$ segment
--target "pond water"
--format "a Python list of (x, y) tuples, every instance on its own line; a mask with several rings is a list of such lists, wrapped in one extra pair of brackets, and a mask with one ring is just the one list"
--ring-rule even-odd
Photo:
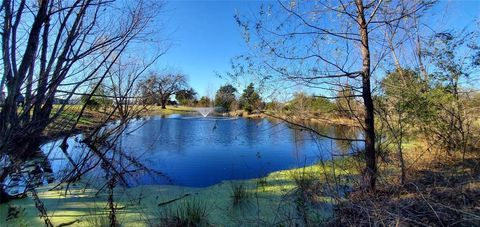
[[(293, 129), (283, 122), (270, 119), (252, 119), (242, 118), (204, 117), (193, 115), (181, 115), (175, 114), (167, 116), (152, 116), (133, 123), (130, 127), (133, 131), (122, 135), (118, 142), (118, 146), (124, 153), (136, 158), (147, 167), (162, 174), (136, 172), (131, 175), (128, 182), (129, 186), (159, 184), (169, 184), (193, 187), (206, 187), (225, 180), (238, 179), (247, 179), (261, 177), (275, 171), (311, 165), (322, 159), (331, 159), (333, 154), (342, 153), (349, 153), (361, 146), (359, 142), (336, 141), (322, 137), (318, 137), (307, 131)], [(67, 171), (72, 169), (66, 157), (59, 147), (60, 142), (56, 141), (44, 145), (41, 149), (48, 156), (53, 173), (59, 177)], [(329, 136), (342, 137), (355, 137), (359, 134), (350, 128), (315, 125), (311, 125), (317, 130)], [(71, 138), (69, 142), (69, 152), (73, 159), (78, 159), (86, 155), (83, 150), (88, 149), (77, 142), (78, 138)], [(101, 176), (102, 171), (94, 171), (89, 175), (94, 179)]]

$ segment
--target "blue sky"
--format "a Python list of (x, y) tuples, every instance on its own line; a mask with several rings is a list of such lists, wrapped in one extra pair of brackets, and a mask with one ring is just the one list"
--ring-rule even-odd
[[(212, 96), (221, 84), (227, 83), (216, 76), (215, 72), (224, 72), (230, 69), (230, 59), (248, 51), (233, 16), (238, 12), (243, 15), (250, 15), (257, 11), (262, 1), (235, 1), (231, 0), (215, 1), (167, 1), (164, 14), (161, 18), (163, 26), (162, 33), (168, 37), (172, 44), (168, 52), (158, 61), (157, 69), (168, 68), (178, 70), (188, 75), (190, 85), (201, 95), (208, 93)], [(433, 29), (439, 30), (454, 27), (459, 29), (464, 27), (476, 17), (478, 18), (480, 13), (480, 0), (442, 0), (432, 11), (431, 17)]]
[(201, 95), (205, 95), (209, 89), (212, 94), (223, 84), (227, 82), (217, 77), (215, 72), (222, 73), (230, 69), (230, 59), (246, 51), (246, 46), (241, 36), (239, 28), (234, 19), (236, 11), (243, 13), (250, 13), (255, 10), (262, 4), (258, 1), (168, 1), (164, 18), (165, 26), (163, 30), (168, 36), (173, 44), (166, 54), (159, 61), (160, 67), (166, 67), (178, 70), (188, 75), (190, 85)]

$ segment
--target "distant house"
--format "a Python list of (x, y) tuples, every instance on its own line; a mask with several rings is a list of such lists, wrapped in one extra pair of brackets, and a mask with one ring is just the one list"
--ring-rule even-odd
[[(16, 102), (16, 104), (19, 105), (23, 106), (25, 103), (25, 97), (21, 94), (17, 97)], [(6, 96), (5, 92), (1, 92), (0, 97), (0, 106), (3, 106), (5, 104)]]
[[(16, 104), (19, 105), (23, 106), (25, 103), (25, 97), (21, 94), (17, 97), (16, 102)], [(69, 104), (67, 100), (65, 99), (56, 98), (53, 100), (53, 104)], [(5, 91), (0, 94), (0, 105), (4, 105), (6, 97)], [(34, 96), (30, 103), (35, 103), (35, 97)]]
[(54, 98), (53, 103), (54, 104), (69, 104), (67, 100), (66, 99)]
[(178, 104), (178, 102), (174, 100), (168, 100), (167, 103), (167, 105), (172, 105), (177, 106)]

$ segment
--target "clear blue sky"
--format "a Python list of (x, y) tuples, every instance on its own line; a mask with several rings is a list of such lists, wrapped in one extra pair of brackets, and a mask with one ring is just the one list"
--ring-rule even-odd
[[(230, 69), (230, 59), (247, 51), (239, 29), (233, 17), (237, 11), (244, 15), (250, 15), (257, 11), (262, 1), (235, 1), (231, 0), (215, 1), (201, 1), (168, 1), (164, 14), (161, 18), (164, 25), (163, 32), (173, 43), (169, 51), (160, 59), (157, 67), (161, 69), (167, 67), (179, 70), (189, 76), (189, 84), (201, 95), (205, 95), (208, 90), (213, 94), (218, 87), (226, 82), (216, 76), (215, 72), (224, 72)], [(437, 22), (431, 26), (437, 30), (454, 27), (460, 29), (467, 25), (475, 17), (479, 18), (480, 10), (480, 0), (441, 0), (433, 10), (434, 14), (430, 20)]]
[(243, 13), (251, 13), (259, 8), (261, 1), (229, 1), (167, 1), (166, 12), (164, 18), (165, 26), (163, 30), (166, 33), (173, 44), (167, 54), (159, 60), (160, 67), (169, 67), (187, 74), (189, 78), (189, 84), (201, 95), (205, 95), (208, 88), (213, 93), (223, 84), (227, 82), (217, 77), (215, 72), (222, 73), (230, 69), (230, 59), (246, 51), (246, 46), (241, 36), (240, 30), (234, 18), (236, 11)]

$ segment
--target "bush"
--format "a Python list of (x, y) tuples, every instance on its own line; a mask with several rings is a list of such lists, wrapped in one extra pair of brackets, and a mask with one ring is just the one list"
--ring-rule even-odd
[(314, 112), (324, 114), (331, 113), (335, 108), (335, 104), (331, 102), (326, 98), (313, 95), (309, 95), (301, 92), (302, 93), (295, 93), (293, 99), (289, 101), (287, 107), (286, 105), (284, 109), (287, 111), (301, 111)]

